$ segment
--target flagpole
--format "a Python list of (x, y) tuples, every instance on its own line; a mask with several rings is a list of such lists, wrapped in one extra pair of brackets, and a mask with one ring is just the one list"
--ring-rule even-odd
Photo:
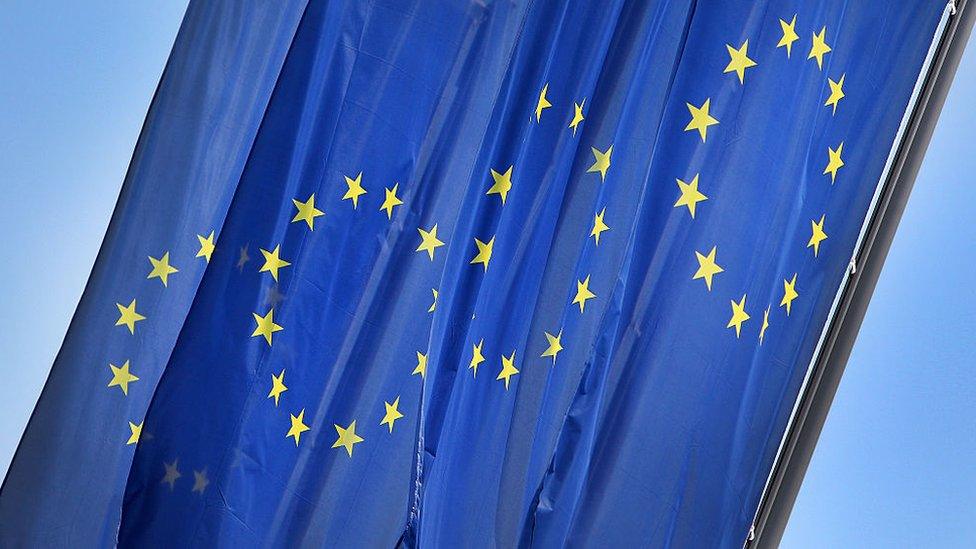
[(875, 208), (866, 223), (847, 276), (835, 303), (835, 310), (824, 330), (820, 348), (810, 368), (782, 442), (744, 545), (748, 549), (778, 547), (808, 466), (892, 241), (976, 18), (976, 6), (967, 0), (952, 0), (946, 6), (948, 18), (930, 61), (922, 84), (893, 155), (890, 169), (875, 199)]

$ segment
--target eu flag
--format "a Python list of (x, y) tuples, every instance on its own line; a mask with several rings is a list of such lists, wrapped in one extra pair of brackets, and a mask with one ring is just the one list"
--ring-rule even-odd
[(0, 542), (5, 546), (263, 546), (416, 547), (607, 546), (740, 547), (747, 536), (784, 432), (858, 243), (946, 9), (932, 0), (845, 1), (641, 0), (534, 2), (410, 0), (288, 2), (192, 2), (160, 84), (92, 276), (0, 494)]

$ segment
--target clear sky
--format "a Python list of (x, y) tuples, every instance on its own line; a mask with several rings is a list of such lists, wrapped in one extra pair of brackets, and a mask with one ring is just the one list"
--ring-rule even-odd
[[(806, 478), (784, 540), (783, 547), (976, 547), (976, 304), (974, 247), (976, 243), (976, 139), (976, 51), (970, 51), (963, 60)], [(4, 5), (0, 26), (0, 248), (0, 428), (0, 474), (5, 471), (82, 292), (106, 228), (141, 125), (185, 9), (186, 0), (143, 2), (16, 1)], [(93, 375), (101, 375), (101, 365), (92, 365)]]

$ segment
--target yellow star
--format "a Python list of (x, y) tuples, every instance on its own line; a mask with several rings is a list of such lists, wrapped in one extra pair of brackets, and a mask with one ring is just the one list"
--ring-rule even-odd
[(268, 398), (274, 398), (275, 407), (277, 407), (279, 403), (280, 395), (284, 392), (288, 390), (283, 381), (285, 369), (282, 369), (280, 373), (276, 376), (272, 373), (272, 388), (267, 397)]
[(354, 419), (347, 428), (343, 428), (337, 424), (333, 424), (339, 436), (332, 446), (334, 448), (344, 447), (351, 458), (354, 445), (363, 442), (363, 438), (357, 435), (355, 431), (356, 427), (356, 422)]
[(540, 92), (535, 112), (537, 120), (537, 123), (541, 121), (541, 115), (543, 110), (552, 106), (552, 105), (548, 100), (546, 96), (548, 88), (548, 83), (546, 83)]
[(437, 289), (432, 289), (433, 298), (433, 302), (432, 303), (426, 312), (430, 313), (434, 312), (436, 308), (438, 296), (439, 294)]
[(692, 279), (704, 278), (708, 291), (711, 291), (712, 277), (716, 274), (724, 272), (724, 269), (715, 263), (717, 247), (713, 247), (707, 256), (695, 251), (699, 266)]
[(426, 374), (427, 368), (427, 355), (418, 351), (416, 352), (417, 358), (417, 364), (411, 375), (419, 375), (424, 379)]
[(701, 107), (696, 107), (690, 103), (685, 103), (692, 117), (691, 121), (687, 125), (683, 131), (687, 131), (698, 130), (703, 143), (706, 141), (707, 133), (707, 128), (711, 125), (715, 125), (720, 122), (709, 114), (710, 104), (710, 98), (707, 98)]
[(368, 193), (361, 184), (362, 172), (360, 171), (354, 179), (344, 176), (348, 189), (343, 196), (342, 200), (351, 199), (354, 205), (355, 210), (358, 206), (358, 198), (362, 195)]
[(486, 360), (483, 356), (482, 351), (484, 340), (482, 337), (478, 344), (472, 346), (472, 357), (468, 368), (473, 370), (473, 377), (476, 379), (477, 369), (480, 364)]
[[(400, 397), (399, 394), (395, 399), (392, 404), (384, 401), (385, 409), (385, 414), (381, 422), (381, 425), (388, 425), (390, 434), (392, 433), (394, 426), (394, 422), (399, 419), (405, 417), (398, 409)], [(350, 447), (350, 453), (351, 451), (351, 445)]]
[(159, 277), (165, 288), (168, 283), (168, 277), (170, 274), (178, 272), (178, 269), (169, 264), (169, 252), (165, 252), (161, 258), (157, 259), (149, 256), (149, 260), (152, 265), (152, 269), (147, 278), (148, 279)]
[(485, 195), (497, 194), (499, 195), (504, 206), (508, 193), (512, 187), (512, 183), (511, 179), (514, 165), (511, 165), (504, 173), (500, 173), (493, 169), (489, 170), (494, 182)]
[(606, 173), (611, 165), (611, 156), (613, 148), (612, 143), (604, 153), (600, 151), (596, 148), (591, 146), (591, 151), (595, 159), (594, 163), (588, 168), (587, 173), (599, 172), (601, 176), (601, 181), (605, 180)]
[(309, 197), (306, 202), (301, 202), (296, 199), (292, 199), (293, 203), (297, 210), (297, 212), (291, 222), (293, 223), (302, 221), (306, 222), (310, 230), (314, 230), (314, 220), (316, 217), (324, 215), (324, 211), (318, 210), (315, 206), (315, 195), (313, 192)]
[(595, 237), (595, 245), (599, 245), (600, 234), (605, 231), (610, 230), (610, 227), (605, 224), (604, 217), (606, 208), (604, 207), (599, 214), (596, 214), (594, 220), (593, 227), (589, 236)]
[(270, 347), (272, 344), (272, 334), (278, 331), (283, 330), (282, 326), (275, 324), (273, 318), (274, 310), (272, 307), (265, 316), (261, 316), (256, 313), (252, 313), (254, 319), (257, 325), (250, 337), (263, 336)]
[(214, 241), (215, 231), (212, 230), (206, 238), (202, 235), (196, 235), (199, 242), (200, 248), (195, 257), (204, 257), (207, 263), (210, 262), (212, 254), (215, 249), (215, 245)]
[(295, 442), (296, 447), (299, 446), (300, 438), (302, 433), (310, 430), (310, 427), (303, 423), (305, 409), (303, 408), (297, 416), (290, 414), (291, 425), (286, 435), (286, 438), (293, 437)]
[(730, 60), (723, 73), (736, 72), (741, 85), (744, 83), (744, 77), (745, 69), (757, 66), (757, 63), (747, 55), (748, 45), (748, 40), (747, 38), (738, 49), (734, 48), (729, 44), (726, 45)]
[(139, 424), (135, 424), (129, 420), (128, 424), (130, 429), (130, 436), (127, 441), (125, 445), (129, 445), (136, 444), (139, 440), (141, 434), (144, 422), (140, 422)]
[(833, 149), (828, 146), (828, 151), (829, 161), (823, 173), (824, 175), (829, 174), (831, 175), (832, 185), (835, 180), (836, 174), (839, 169), (844, 166), (844, 162), (841, 157), (844, 143), (841, 142), (837, 149)]
[(182, 476), (178, 468), (178, 459), (174, 459), (172, 463), (164, 463), (165, 473), (163, 479), (161, 480), (161, 484), (168, 484), (171, 491), (174, 490), (175, 482)]
[(128, 327), (130, 334), (134, 334), (135, 323), (146, 319), (146, 317), (136, 312), (136, 300), (134, 298), (128, 306), (124, 306), (119, 303), (116, 303), (120, 316), (118, 320), (116, 321), (115, 326), (119, 326), (124, 325)]
[(798, 35), (795, 31), (796, 17), (795, 13), (790, 23), (788, 23), (782, 19), (779, 20), (783, 34), (776, 46), (777, 48), (781, 47), (785, 47), (789, 58), (791, 54), (792, 43), (799, 39)]
[(581, 314), (584, 311), (585, 303), (588, 299), (596, 298), (596, 295), (590, 291), (588, 287), (590, 280), (590, 274), (583, 280), (577, 282), (577, 291), (574, 299), (572, 303), (575, 304), (579, 304)]
[(818, 69), (822, 70), (822, 66), (823, 56), (831, 50), (830, 46), (825, 43), (825, 33), (826, 27), (824, 26), (819, 33), (813, 35), (811, 49), (808, 56), (808, 59), (817, 59)]
[(506, 392), (509, 388), (510, 378), (519, 373), (519, 370), (515, 368), (514, 364), (515, 354), (514, 350), (510, 357), (506, 357), (502, 356), (502, 368), (495, 380), (504, 380)]
[(562, 331), (561, 329), (557, 335), (553, 335), (548, 332), (543, 332), (548, 342), (548, 347), (541, 356), (543, 358), (548, 357), (552, 357), (553, 365), (555, 364), (557, 355), (563, 348), (561, 341)]
[(827, 238), (827, 234), (825, 233), (823, 228), (825, 217), (823, 214), (819, 222), (815, 222), (811, 219), (811, 225), (812, 235), (806, 247), (814, 247), (815, 258), (818, 255), (820, 243)]
[(696, 174), (689, 184), (680, 179), (676, 179), (677, 183), (679, 187), (680, 195), (674, 206), (676, 208), (682, 206), (686, 206), (692, 218), (694, 218), (696, 210), (696, 206), (698, 202), (707, 200), (709, 198), (698, 190), (699, 180), (699, 174)]
[(433, 261), (435, 249), (445, 244), (437, 238), (437, 232), (438, 226), (436, 223), (428, 232), (418, 227), (418, 231), (422, 239), (421, 244), (417, 247), (416, 252), (427, 251), (431, 261)]
[(727, 326), (727, 328), (735, 327), (737, 339), (740, 335), (741, 327), (742, 323), (750, 319), (750, 316), (744, 311), (746, 299), (746, 295), (744, 294), (741, 300), (737, 303), (733, 300), (731, 300), (732, 311), (732, 316)]
[(206, 475), (206, 468), (202, 471), (193, 470), (194, 478), (194, 484), (191, 490), (191, 492), (203, 494), (203, 493), (210, 482)]
[(585, 105), (586, 98), (584, 98), (582, 102), (578, 103), (574, 102), (574, 115), (568, 127), (573, 130), (574, 137), (578, 126), (584, 119), (583, 109)]
[(798, 297), (798, 293), (795, 289), (797, 274), (795, 273), (790, 281), (784, 280), (784, 294), (780, 304), (780, 306), (785, 306), (787, 311), (788, 317), (791, 311), (791, 304), (794, 299)]
[(262, 248), (260, 249), (265, 261), (259, 272), (270, 272), (273, 278), (277, 282), (278, 280), (278, 269), (289, 266), (291, 264), (279, 257), (280, 243), (270, 252)]
[(381, 211), (385, 210), (388, 216), (388, 219), (392, 219), (392, 212), (394, 207), (403, 204), (402, 200), (396, 195), (398, 188), (398, 183), (395, 182), (394, 188), (385, 188), (385, 198), (383, 203), (380, 208)]
[(833, 107), (833, 111), (832, 114), (836, 114), (836, 109), (839, 101), (846, 96), (842, 90), (846, 76), (845, 72), (837, 82), (836, 82), (828, 77), (828, 82), (831, 92), (829, 97), (824, 105)]
[(479, 263), (483, 264), (485, 272), (487, 271), (488, 265), (492, 255), (495, 237), (494, 236), (486, 243), (476, 238), (475, 243), (478, 249), (476, 256), (470, 261), (470, 264), (475, 264)]
[(113, 376), (107, 387), (119, 386), (125, 395), (127, 395), (128, 385), (131, 382), (139, 380), (138, 377), (130, 373), (130, 363), (127, 359), (121, 367), (117, 367), (112, 364), (109, 365), (112, 371)]
[(761, 346), (764, 340), (764, 336), (765, 332), (769, 326), (768, 320), (770, 308), (768, 305), (764, 312), (764, 316), (763, 321), (759, 335), (759, 340)]

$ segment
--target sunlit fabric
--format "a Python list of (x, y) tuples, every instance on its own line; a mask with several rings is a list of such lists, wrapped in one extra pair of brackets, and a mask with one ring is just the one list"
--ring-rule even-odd
[(192, 2), (151, 109), (96, 267), (0, 495), (0, 540), (6, 545), (449, 547), (565, 546), (742, 547), (796, 398), (852, 254), (944, 8), (940, 2), (731, 1), (475, 2), (378, 0), (262, 3)]

